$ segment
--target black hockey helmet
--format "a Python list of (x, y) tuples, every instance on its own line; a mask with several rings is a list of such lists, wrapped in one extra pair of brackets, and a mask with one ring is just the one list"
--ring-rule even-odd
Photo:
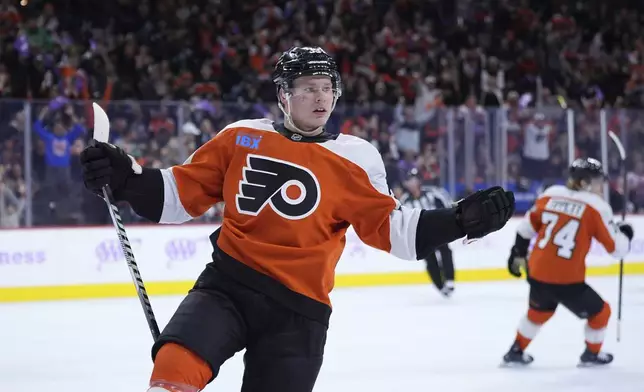
[(578, 158), (573, 161), (569, 168), (569, 179), (579, 182), (583, 181), (588, 182), (593, 179), (598, 178), (606, 178), (606, 175), (603, 169), (601, 162), (593, 158)]
[(336, 91), (336, 98), (342, 94), (341, 78), (335, 60), (320, 47), (293, 47), (282, 54), (276, 63), (272, 78), (278, 89), (282, 88), (287, 90), (293, 86), (293, 82), (296, 78), (304, 76), (313, 76), (318, 75), (327, 76), (331, 79), (335, 93)]

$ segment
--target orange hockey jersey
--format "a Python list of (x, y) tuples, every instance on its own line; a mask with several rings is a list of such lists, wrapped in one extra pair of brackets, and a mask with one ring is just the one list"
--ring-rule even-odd
[(214, 138), (200, 148), (182, 165), (162, 170), (164, 185), (164, 205), (160, 223), (181, 223), (201, 215), (217, 202), (225, 201), (223, 225), (217, 241), (219, 249), (238, 262), (276, 280), (291, 290), (330, 307), (329, 294), (333, 287), (335, 268), (344, 248), (346, 231), (351, 224), (362, 241), (371, 246), (403, 259), (416, 259), (416, 230), (421, 210), (403, 207), (391, 196), (386, 181), (385, 168), (378, 150), (367, 141), (348, 135), (342, 135), (317, 143), (298, 142), (301, 135), (291, 134), (292, 140), (276, 131), (271, 120), (263, 119), (238, 121), (228, 126)]
[(613, 221), (613, 213), (610, 205), (599, 196), (586, 191), (575, 191), (563, 186), (557, 185), (549, 188), (539, 197), (531, 210), (527, 212), (524, 221), (519, 225), (518, 234), (525, 239), (536, 237), (528, 262), (529, 277), (542, 282), (556, 284), (565, 284), (585, 282), (586, 268), (585, 260), (594, 238), (614, 257), (623, 258), (629, 250), (629, 241)]

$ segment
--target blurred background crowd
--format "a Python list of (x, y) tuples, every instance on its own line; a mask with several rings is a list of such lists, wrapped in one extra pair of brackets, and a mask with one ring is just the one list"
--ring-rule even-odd
[[(644, 203), (644, 139), (644, 2), (623, 0), (297, 0), (46, 0), (0, 0), (0, 226), (101, 224), (109, 222), (101, 201), (81, 188), (77, 156), (88, 141), (87, 129), (92, 125), (91, 101), (99, 102), (111, 116), (113, 141), (148, 166), (167, 167), (179, 163), (227, 124), (242, 118), (280, 118), (270, 73), (279, 54), (294, 45), (320, 45), (337, 59), (343, 79), (343, 94), (328, 126), (329, 131), (352, 134), (371, 141), (384, 156), (391, 188), (400, 195), (408, 172), (417, 169), (426, 185), (443, 185), (455, 198), (489, 184), (503, 184), (517, 193), (520, 213), (526, 210), (542, 187), (564, 181), (570, 153), (600, 157), (601, 123), (618, 134), (627, 145), (629, 205), (620, 202), (624, 184), (619, 180), (620, 162), (615, 149), (608, 150), (612, 201), (616, 210), (642, 211)], [(222, 217), (217, 206), (198, 221), (216, 221)], [(128, 221), (139, 221), (130, 211)], [(575, 145), (569, 148), (571, 130)]]

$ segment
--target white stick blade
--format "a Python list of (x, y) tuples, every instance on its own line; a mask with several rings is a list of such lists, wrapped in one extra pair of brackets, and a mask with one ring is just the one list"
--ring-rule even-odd
[(106, 113), (97, 103), (93, 103), (94, 125), (94, 132), (93, 137), (96, 141), (108, 143), (109, 139), (109, 134), (110, 128), (109, 119)]
[(625, 160), (626, 158), (626, 153), (624, 148), (621, 142), (618, 137), (613, 131), (609, 131), (608, 134), (609, 136), (615, 144), (619, 152), (621, 160)]

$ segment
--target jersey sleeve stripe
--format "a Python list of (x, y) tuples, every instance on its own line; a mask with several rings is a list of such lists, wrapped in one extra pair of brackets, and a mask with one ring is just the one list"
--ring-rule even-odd
[(416, 260), (416, 233), (421, 210), (416, 208), (409, 208), (402, 206), (394, 210), (390, 217), (390, 238), (391, 248), (390, 253), (395, 256), (405, 260)]
[(172, 169), (162, 169), (161, 172), (164, 185), (164, 200), (160, 223), (173, 224), (178, 224), (186, 222), (192, 219), (192, 218), (184, 208), (181, 202), (177, 185)]

